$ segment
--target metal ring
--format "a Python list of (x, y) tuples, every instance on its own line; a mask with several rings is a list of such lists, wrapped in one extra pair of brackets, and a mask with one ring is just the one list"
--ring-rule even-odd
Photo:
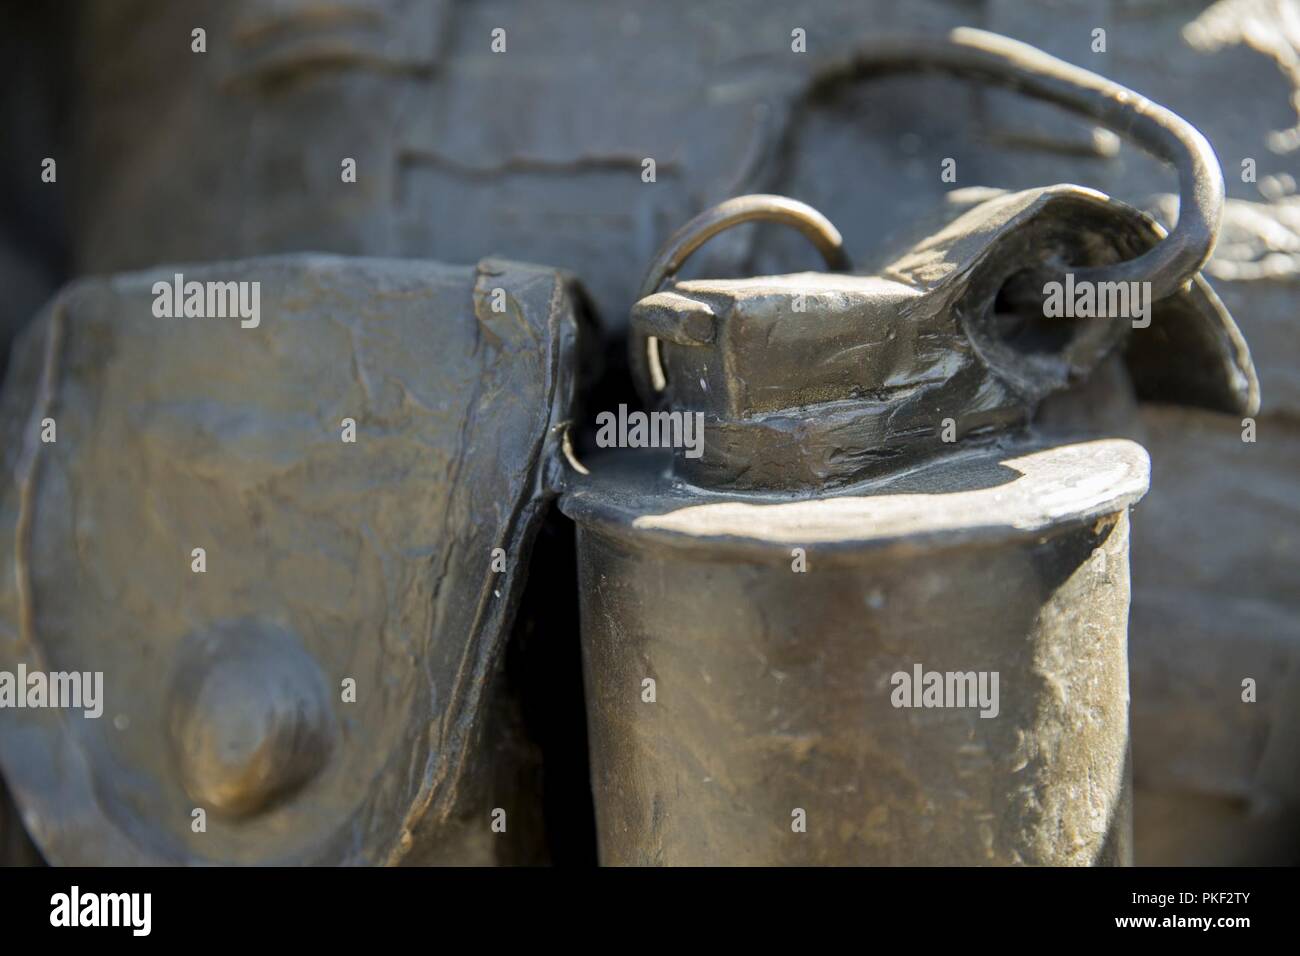
[[(651, 264), (641, 286), (638, 301), (658, 291), (665, 282), (675, 275), (689, 257), (711, 238), (734, 226), (750, 221), (771, 221), (794, 227), (812, 242), (832, 270), (847, 271), (852, 267), (844, 250), (841, 234), (827, 218), (807, 204), (778, 195), (754, 194), (729, 199), (694, 217), (670, 237)], [(649, 387), (650, 397), (658, 396), (667, 385), (660, 359), (658, 339), (652, 335), (639, 335), (633, 332), (631, 340), (632, 372), (639, 387)]]

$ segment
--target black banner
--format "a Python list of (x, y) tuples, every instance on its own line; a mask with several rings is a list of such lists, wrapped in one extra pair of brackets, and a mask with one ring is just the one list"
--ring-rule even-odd
[(485, 931), (495, 946), (501, 933), (521, 928), (537, 941), (562, 941), (615, 922), (626, 926), (629, 941), (647, 933), (659, 939), (669, 926), (710, 934), (801, 927), (832, 934), (837, 924), (857, 938), (891, 935), (908, 926), (923, 931), (924, 941), (1029, 931), (1063, 942), (1100, 935), (1185, 942), (1196, 936), (1229, 945), (1242, 933), (1283, 931), (1288, 924), (1294, 873), (1284, 869), (935, 870), (689, 869), (666, 870), (484, 869), (32, 869), (0, 870), (4, 933), (9, 941), (76, 932), (81, 941), (200, 943), (289, 940), (335, 944), (411, 935), (434, 946), (448, 944), (470, 930)]

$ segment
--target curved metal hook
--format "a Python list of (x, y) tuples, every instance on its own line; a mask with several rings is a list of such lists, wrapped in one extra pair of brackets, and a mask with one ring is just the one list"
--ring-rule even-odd
[[(833, 271), (846, 271), (851, 268), (840, 233), (826, 217), (807, 204), (783, 196), (756, 194), (729, 199), (696, 216), (675, 232), (660, 250), (648, 269), (637, 297), (638, 301), (658, 291), (665, 281), (673, 277), (689, 257), (711, 238), (728, 229), (746, 222), (771, 221), (794, 227), (813, 243)], [(659, 352), (658, 340), (655, 336), (634, 331), (631, 336), (631, 354), (632, 370), (638, 385), (648, 384), (652, 396), (662, 392), (666, 385)]]
[[(1150, 282), (1153, 302), (1182, 289), (1200, 270), (1213, 252), (1223, 213), (1224, 184), (1218, 159), (1206, 138), (1186, 120), (1121, 85), (1049, 55), (1024, 43), (978, 29), (959, 28), (942, 37), (907, 37), (877, 40), (860, 47), (853, 55), (820, 71), (804, 96), (812, 98), (829, 87), (879, 75), (935, 70), (1013, 90), (1093, 119), (1177, 168), (1180, 203), (1178, 223), (1161, 242), (1136, 258), (1103, 266), (1071, 269), (1076, 282)], [(815, 209), (787, 198), (762, 194), (731, 199), (695, 217), (670, 238), (649, 268), (637, 301), (655, 292), (707, 239), (740, 222), (768, 219), (796, 226), (817, 245), (833, 268), (848, 268), (838, 232)], [(645, 397), (654, 398), (666, 385), (655, 336), (634, 331), (630, 340), (632, 372)], [(787, 141), (793, 134), (793, 123), (784, 130)]]
[(860, 47), (852, 56), (819, 72), (807, 94), (812, 97), (831, 86), (879, 75), (934, 70), (1012, 90), (1093, 119), (1157, 157), (1174, 165), (1179, 176), (1179, 221), (1164, 240), (1137, 258), (1104, 266), (1072, 270), (1077, 281), (1104, 282), (1150, 281), (1153, 300), (1162, 299), (1182, 287), (1202, 268), (1213, 252), (1222, 218), (1225, 192), (1220, 165), (1211, 145), (1195, 127), (1176, 114), (1125, 87), (1010, 38), (978, 29), (958, 28), (944, 37), (907, 37), (874, 41)]

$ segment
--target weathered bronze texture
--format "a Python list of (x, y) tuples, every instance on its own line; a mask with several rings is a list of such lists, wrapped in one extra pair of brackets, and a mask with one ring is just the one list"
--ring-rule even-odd
[[(769, 496), (706, 494), (662, 476), (665, 463), (627, 452), (590, 459), (591, 475), (561, 501), (577, 522), (590, 742), (601, 862), (608, 865), (943, 864), (1112, 864), (1129, 862), (1127, 618), (1129, 597), (1127, 507), (1147, 490), (1147, 455), (1129, 441), (951, 455), (926, 468), (842, 496), (784, 500)], [(975, 709), (897, 709), (891, 705), (891, 674), (925, 670), (999, 673), (1000, 712), (986, 719)], [(806, 814), (806, 833), (792, 830), (796, 810)], [(643, 699), (646, 679), (654, 680), (655, 701)], [(796, 574), (796, 547), (807, 567)]]
[[(1044, 397), (1082, 379), (1128, 335), (1120, 316), (1061, 321), (1043, 318), (1043, 289), (1053, 279), (1097, 287), (1141, 285), (1160, 314), (1142, 316), (1153, 334), (1135, 337), (1133, 363), (1140, 395), (1249, 415), (1258, 410), (1258, 386), (1245, 341), (1199, 271), (1213, 249), (1223, 206), (1223, 180), (1206, 138), (1180, 117), (1117, 84), (1004, 37), (965, 28), (942, 38), (882, 38), (846, 62), (823, 70), (811, 90), (894, 71), (938, 69), (1004, 86), (1100, 120), (1176, 167), (1180, 178), (1180, 217), (1170, 233), (1135, 210), (1082, 187), (1061, 185), (986, 201), (867, 277), (784, 277), (669, 285), (688, 256), (725, 228), (762, 218), (794, 226), (810, 238), (833, 269), (847, 267), (839, 233), (818, 211), (783, 197), (755, 195), (732, 199), (696, 217), (673, 236), (650, 266), (631, 317), (630, 367), (646, 404), (703, 412), (715, 438), (698, 464), (678, 456), (678, 471), (705, 484), (774, 489), (840, 483), (875, 474), (939, 449), (934, 411), (953, 417), (962, 436), (1023, 424)], [(801, 411), (816, 404), (816, 417)]]
[[(266, 279), (268, 326), (227, 339), (205, 319), (146, 325), (149, 273), (80, 283), (63, 293), (22, 341), (4, 393), (5, 465), (18, 479), (0, 508), (0, 666), (105, 667), (111, 708), (100, 721), (36, 711), (0, 713), (0, 766), (48, 860), (74, 863), (537, 862), (537, 761), (497, 667), (540, 513), (554, 490), (577, 521), (597, 806), (605, 862), (1115, 863), (1127, 861), (1127, 508), (1146, 485), (1145, 455), (1131, 442), (1090, 443), (1031, 427), (1043, 401), (1089, 402), (1110, 384), (1164, 402), (1253, 415), (1259, 390), (1245, 341), (1199, 271), (1220, 229), (1223, 178), (1205, 137), (1167, 109), (1016, 42), (976, 31), (875, 41), (825, 69), (778, 66), (754, 41), (785, 29), (774, 13), (717, 11), (718, 34), (692, 30), (695, 5), (671, 3), (624, 34), (617, 10), (568, 10), (604, 30), (625, 66), (632, 50), (670, 51), (689, 68), (663, 78), (657, 52), (621, 76), (616, 111), (582, 105), (602, 64), (551, 11), (510, 14), (546, 40), (549, 56), (500, 58), (489, 71), (468, 49), (497, 8), (380, 2), (358, 20), (308, 0), (268, 14), (258, 3), (219, 4), (204, 19), (232, 54), (176, 61), (158, 37), (186, 35), (188, 15), (158, 5), (146, 30), (122, 31), (119, 12), (87, 7), (89, 61), (132, 63), (82, 79), (90, 125), (78, 155), (89, 200), (71, 240), (81, 271), (106, 272), (188, 256), (193, 277)], [(844, 86), (919, 69), (1019, 89), (1115, 127), (1179, 168), (1181, 214), (1169, 235), (1142, 212), (1071, 184), (1009, 193), (979, 204), (922, 241), (879, 252), (867, 271), (676, 282), (676, 268), (719, 228), (760, 218), (800, 225), (837, 271), (849, 268), (837, 230), (817, 211), (782, 196), (740, 196), (689, 222), (654, 262), (631, 316), (633, 376), (651, 408), (706, 415), (705, 456), (593, 455), (588, 477), (561, 472), (555, 437), (572, 412), (581, 292), (558, 273), (486, 260), (476, 268), (305, 256), (231, 264), (223, 258), (300, 248), (471, 261), (490, 251), (573, 266), (610, 302), (625, 303), (663, 223), (686, 220), (702, 197), (786, 190), (754, 158), (816, 156), (831, 196), (873, 172), (853, 165), (861, 137), (801, 137), (809, 116), (853, 120)], [(1275, 542), (1266, 553), (1224, 508), (1185, 534), (1177, 511), (1205, 513), (1205, 491), (1167, 504), (1165, 574), (1193, 593), (1211, 553), (1232, 599), (1164, 592), (1148, 618), (1151, 635), (1197, 635), (1218, 667), (1154, 646), (1149, 713), (1152, 778), (1176, 794), (1202, 787), (1257, 822), (1264, 792), (1295, 795), (1292, 736), (1235, 705), (1241, 639), (1208, 612), (1246, 607), (1255, 673), (1276, 666), (1296, 616), (1260, 608), (1286, 590), (1286, 441), (1228, 470), (1278, 483), (1229, 504), (1255, 503)], [(1068, 274), (1082, 281), (1151, 281), (1158, 294), (1149, 328), (1083, 318), (1052, 328), (1036, 312), (1043, 282)], [(889, 679), (912, 663), (1001, 673), (1000, 714), (890, 707)], [(1142, 412), (1185, 444), (1162, 478), (1183, 478), (1246, 447), (1167, 404)], [(856, 195), (859, 222), (825, 201), (848, 236), (888, 230), (904, 158)], [(1259, 781), (1242, 755), (1227, 789), (1178, 746), (1226, 752), (1274, 727)], [(1015, 139), (1023, 116), (990, 98), (943, 129)], [(341, 191), (309, 158), (323, 146), (358, 154), (366, 187)], [(830, 3), (807, 12), (838, 51), (864, 14)], [(898, 7), (898, 24), (952, 22), (955, 7)], [(1003, 184), (1038, 166), (1004, 145), (996, 177)], [(191, 576), (188, 549), (211, 539), (226, 558)], [(43, 448), (35, 437), (42, 409), (59, 418), (60, 444)], [(660, 156), (660, 188), (645, 188), (637, 173), (644, 152)], [(338, 445), (341, 415), (361, 423), (361, 447)], [(22, 825), (0, 792), (0, 845)], [(1166, 11), (1125, 29), (1172, 33)], [(1167, 50), (1114, 67), (1164, 70)], [(339, 676), (358, 677), (358, 704), (339, 701)], [(1292, 374), (1286, 347), (1265, 348), (1279, 376)], [(1158, 187), (1125, 163), (1122, 189)], [(737, 241), (720, 260), (735, 266), (756, 248)], [(1178, 734), (1190, 700), (1203, 727)], [(1121, 176), (1076, 145), (1098, 177)], [(490, 830), (495, 807), (509, 810), (509, 831)], [(509, 291), (505, 315), (489, 305), (495, 287)], [(504, 572), (490, 562), (494, 542), (509, 554)], [(866, 123), (892, 143), (901, 125)]]
[[(1045, 318), (1035, 297), (1017, 301), (1005, 291), (1042, 257), (1109, 262), (1150, 249), (1162, 241), (1160, 228), (1131, 208), (1082, 187), (1063, 185), (996, 197), (980, 204), (911, 249), (895, 255), (875, 277), (834, 273), (675, 282), (639, 301), (631, 314), (633, 368), (645, 392), (681, 411), (703, 413), (709, 439), (699, 460), (677, 455), (674, 466), (683, 477), (711, 487), (818, 488), (878, 475), (945, 448), (941, 419), (952, 417), (957, 436), (978, 436), (1026, 424), (1040, 401), (1080, 380), (1122, 344), (1140, 396), (1249, 415), (1258, 405), (1258, 387), (1245, 341), (1209, 285), (1199, 274), (1169, 296), (1152, 304), (1149, 327), (1133, 331), (1127, 318)], [(648, 353), (642, 343), (653, 335), (664, 340), (661, 348)]]
[[(1242, 335), (1198, 271), (1214, 246), (1223, 182), (1205, 139), (1181, 119), (1124, 89), (1006, 39), (962, 30), (945, 40), (880, 43), (842, 69), (849, 76), (932, 65), (1006, 85), (1101, 119), (1180, 168), (1185, 214), (1173, 232), (1101, 194), (1070, 184), (998, 196), (980, 204), (868, 276), (811, 273), (732, 280), (669, 281), (689, 253), (728, 225), (763, 217), (800, 228), (832, 263), (842, 258), (838, 231), (813, 210), (780, 197), (742, 196), (695, 218), (656, 257), (631, 316), (631, 366), (641, 392), (659, 414), (703, 417), (703, 453), (606, 452), (571, 473), (560, 507), (577, 521), (585, 664), (601, 859), (610, 864), (1122, 864), (1132, 862), (1127, 657), (1129, 507), (1148, 490), (1148, 456), (1135, 442), (1054, 438), (1029, 427), (1042, 402), (1079, 384), (1122, 349), (1142, 395), (1247, 415), (1258, 407), (1258, 385)], [(1083, 283), (1147, 283), (1150, 310), (1067, 319), (1044, 316), (1045, 282), (1060, 278)], [(996, 678), (1002, 701), (980, 711), (949, 701), (919, 711), (893, 696), (891, 684), (916, 670)]]
[[(46, 859), (65, 864), (531, 862), (543, 860), (534, 753), (519, 730), (515, 703), (499, 693), (501, 657), (547, 497), (542, 472), (573, 399), (582, 296), (564, 273), (496, 260), (460, 268), (425, 262), (302, 255), (168, 268), (75, 283), (61, 293), (21, 340), (3, 395), (4, 467), (15, 476), (0, 509), (5, 546), (0, 564), (0, 669), (102, 671), (104, 711), (99, 719), (54, 709), (0, 709), (0, 764)], [(193, 281), (261, 282), (261, 324), (241, 329), (239, 319), (155, 316), (151, 288), (177, 271)], [(39, 424), (49, 414), (58, 420), (57, 442), (42, 443)], [(509, 826), (493, 830), (493, 810), (504, 810)], [(194, 548), (204, 548), (206, 568), (195, 572)]]

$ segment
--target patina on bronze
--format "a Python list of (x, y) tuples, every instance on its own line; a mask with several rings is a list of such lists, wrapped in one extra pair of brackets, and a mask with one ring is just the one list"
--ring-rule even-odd
[[(963, 30), (946, 41), (881, 45), (849, 65), (854, 75), (927, 63), (1017, 87), (1095, 116), (1176, 164), (1183, 176), (1184, 216), (1169, 236), (1145, 216), (1094, 191), (1068, 184), (991, 198), (880, 268), (875, 276), (812, 273), (733, 280), (666, 281), (701, 242), (734, 223), (763, 218), (799, 226), (834, 266), (843, 262), (836, 231), (817, 212), (781, 197), (746, 196), (704, 213), (672, 239), (652, 266), (632, 315), (632, 369), (651, 408), (705, 415), (702, 457), (622, 450), (591, 457), (570, 475), (560, 507), (577, 521), (584, 655), (601, 859), (606, 864), (1116, 864), (1131, 862), (1127, 652), (1129, 507), (1148, 489), (1147, 453), (1130, 440), (1074, 440), (1031, 427), (1039, 403), (1085, 379), (1110, 355), (1123, 350), (1141, 395), (1247, 414), (1258, 406), (1258, 388), (1244, 340), (1198, 271), (1213, 245), (1223, 193), (1216, 162), (1200, 135), (1172, 114), (1115, 85), (1004, 39)], [(1156, 301), (1147, 327), (1134, 331), (1128, 317), (1045, 320), (1039, 282), (1068, 273), (1083, 281), (1150, 281)], [(983, 709), (955, 700), (920, 707), (898, 688), (923, 672), (996, 677), (1001, 700)]]
[[(538, 756), (521, 731), (517, 702), (501, 691), (501, 660), (541, 516), (549, 501), (542, 474), (574, 397), (584, 295), (565, 273), (497, 260), (457, 268), (432, 262), (298, 255), (178, 267), (80, 281), (63, 290), (21, 339), (5, 387), (0, 419), (6, 468), (15, 475), (0, 506), (0, 669), (98, 671), (105, 676), (101, 718), (64, 710), (0, 709), (0, 766), (45, 859), (58, 864), (270, 864), (525, 863), (545, 860), (536, 778)], [(260, 282), (261, 322), (245, 329), (237, 318), (155, 316), (152, 289), (177, 271), (196, 281)], [(57, 420), (57, 442), (40, 439), (45, 418)]]
[[(19, 344), (3, 398), (4, 455), (16, 478), (0, 509), (6, 556), (0, 563), (0, 666), (104, 670), (108, 697), (101, 721), (47, 710), (0, 713), (0, 763), (44, 856), (69, 863), (288, 863), (529, 862), (541, 859), (535, 761), (498, 668), (539, 518), (554, 492), (577, 520), (597, 805), (605, 862), (1124, 862), (1127, 858), (1127, 508), (1147, 487), (1145, 454), (1129, 441), (1072, 442), (1029, 429), (1036, 407), (1121, 351), (1144, 396), (1249, 413), (1259, 391), (1242, 338), (1198, 271), (1214, 242), (1223, 185), (1205, 139), (1176, 117), (1118, 87), (1002, 38), (962, 30), (946, 39), (885, 41), (820, 75), (812, 90), (885, 72), (932, 67), (1021, 89), (1117, 127), (1181, 170), (1183, 215), (1169, 237), (1136, 211), (1075, 185), (1033, 190), (988, 201), (863, 277), (838, 273), (663, 284), (707, 237), (741, 220), (772, 219), (799, 227), (839, 270), (848, 268), (834, 227), (812, 209), (776, 196), (743, 197), (707, 213), (666, 246), (633, 313), (633, 373), (650, 406), (708, 417), (703, 457), (620, 454), (592, 460), (588, 477), (561, 471), (557, 437), (573, 412), (582, 293), (567, 275), (493, 260), (465, 266), (298, 255), (184, 267), (195, 280), (264, 282), (264, 320), (248, 328), (150, 316), (150, 291), (172, 268), (78, 282), (61, 293)], [(1160, 299), (1151, 327), (1136, 334), (1112, 319), (1041, 323), (1040, 283), (1066, 274), (1083, 281), (1151, 281)], [(1002, 699), (981, 709), (893, 705), (894, 678), (931, 671), (997, 673)], [(356, 446), (338, 443), (343, 419), (358, 425)], [(45, 417), (58, 419), (58, 443), (38, 438)], [(190, 563), (194, 546), (208, 552), (202, 575)]]

